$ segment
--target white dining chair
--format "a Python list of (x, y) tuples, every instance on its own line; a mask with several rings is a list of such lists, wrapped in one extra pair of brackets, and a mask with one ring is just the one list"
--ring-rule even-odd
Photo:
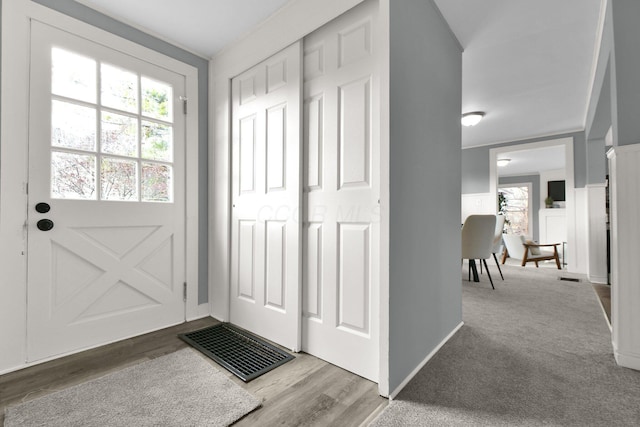
[(494, 235), (496, 220), (496, 215), (469, 215), (462, 226), (461, 238), (462, 250), (462, 259), (469, 259), (469, 280), (471, 280), (471, 271), (473, 268), (474, 277), (474, 281), (479, 281), (475, 265), (475, 260), (477, 259), (484, 263), (492, 288), (495, 289), (486, 261), (486, 259), (491, 257), (492, 253)]
[(496, 215), (496, 223), (494, 236), (493, 241), (492, 251), (493, 257), (500, 273), (502, 280), (505, 280), (496, 254), (501, 253), (504, 245), (503, 240), (503, 230), (506, 219), (505, 215)]

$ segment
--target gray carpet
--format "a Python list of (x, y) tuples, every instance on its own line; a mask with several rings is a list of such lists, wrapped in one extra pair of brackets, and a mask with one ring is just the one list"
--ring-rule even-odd
[(557, 280), (560, 270), (545, 268), (509, 266), (504, 267), (505, 282), (501, 280), (494, 264), (490, 266), (496, 289), (492, 291), (485, 272), (480, 283), (467, 282), (466, 263), (463, 270), (463, 319), (465, 324), (374, 421), (371, 426), (526, 426), (549, 425), (576, 426), (640, 426), (640, 372), (618, 367), (613, 358), (610, 332), (593, 288), (589, 282), (574, 283)]
[(260, 401), (223, 375), (193, 349), (184, 349), (177, 352), (142, 363), (85, 383), (7, 408), (5, 416), (5, 427), (24, 426), (227, 426), (260, 406)]

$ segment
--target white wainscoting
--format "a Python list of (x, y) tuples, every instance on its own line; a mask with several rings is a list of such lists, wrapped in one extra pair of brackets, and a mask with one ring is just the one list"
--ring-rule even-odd
[(558, 243), (567, 242), (567, 211), (563, 208), (547, 208), (539, 210), (539, 241), (543, 244)]
[[(576, 188), (574, 192), (574, 200), (575, 206), (573, 223), (575, 227), (575, 237), (573, 245), (568, 245), (567, 249), (570, 253), (567, 255), (568, 263), (567, 269), (572, 273), (587, 274), (588, 270), (589, 260), (588, 246), (589, 242), (588, 235), (588, 225), (587, 192), (585, 188)], [(572, 219), (568, 210), (567, 215), (568, 227)]]
[(471, 194), (462, 194), (461, 205), (461, 223), (463, 223), (468, 216), (472, 214), (496, 214), (496, 203), (493, 198), (493, 193), (473, 193)]
[(638, 212), (640, 208), (640, 192), (637, 187), (640, 180), (640, 144), (614, 147), (608, 152), (610, 177), (611, 263), (612, 303), (612, 341), (615, 359), (619, 365), (640, 371), (640, 335), (638, 331), (640, 324), (640, 266), (638, 259), (638, 243), (640, 239), (640, 226), (638, 226)]
[(606, 261), (607, 257), (606, 228), (606, 184), (588, 184), (585, 189), (587, 193), (588, 231), (588, 266), (587, 273), (589, 281), (593, 283), (608, 284), (607, 264)]

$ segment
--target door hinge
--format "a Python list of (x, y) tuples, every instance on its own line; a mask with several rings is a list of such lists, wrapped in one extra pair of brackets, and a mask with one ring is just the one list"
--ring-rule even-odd
[(187, 104), (188, 98), (183, 96), (180, 96), (180, 99), (183, 103), (183, 114), (187, 115)]
[(27, 182), (22, 183), (24, 184), (23, 186), (25, 194), (28, 195), (29, 193), (29, 183)]
[(187, 282), (184, 282), (183, 285), (183, 301), (187, 302)]

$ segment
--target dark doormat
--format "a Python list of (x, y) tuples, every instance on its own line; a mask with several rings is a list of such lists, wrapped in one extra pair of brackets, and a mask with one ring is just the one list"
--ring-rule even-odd
[(217, 325), (196, 331), (178, 335), (183, 340), (212, 359), (244, 381), (247, 382), (295, 358), (294, 357), (257, 337), (228, 323), (222, 323)]

